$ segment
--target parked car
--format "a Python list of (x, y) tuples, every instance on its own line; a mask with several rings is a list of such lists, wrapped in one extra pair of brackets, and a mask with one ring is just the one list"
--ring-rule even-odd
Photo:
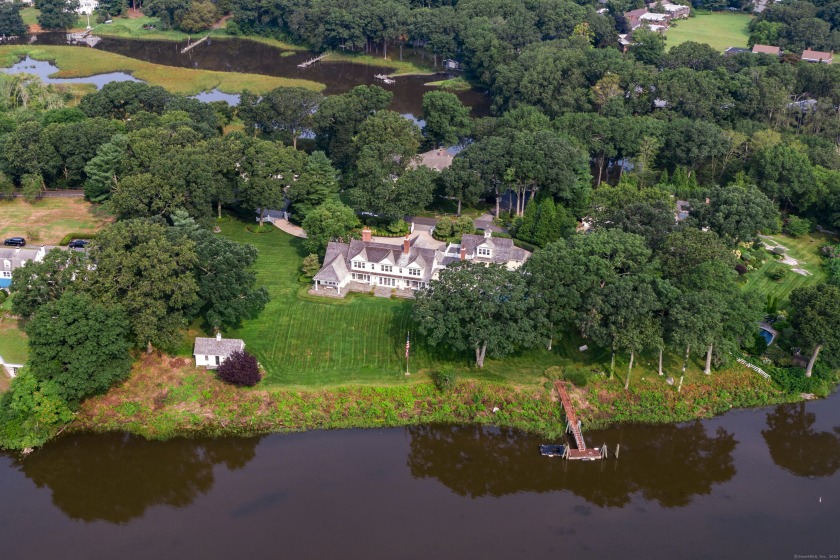
[(15, 246), (22, 247), (26, 245), (26, 240), (22, 237), (13, 237), (5, 240), (4, 243), (5, 246)]
[(89, 242), (88, 240), (78, 239), (71, 241), (68, 246), (70, 248), (85, 248), (88, 246)]

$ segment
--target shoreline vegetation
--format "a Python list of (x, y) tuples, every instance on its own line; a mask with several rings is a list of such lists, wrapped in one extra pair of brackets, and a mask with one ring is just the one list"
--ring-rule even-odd
[[(553, 440), (563, 437), (564, 427), (562, 407), (551, 389), (539, 386), (521, 386), (477, 379), (460, 380), (450, 391), (439, 391), (425, 374), (414, 375), (401, 386), (344, 386), (303, 390), (259, 386), (245, 390), (218, 381), (213, 372), (195, 368), (190, 359), (143, 355), (127, 381), (103, 395), (85, 400), (68, 432), (126, 432), (152, 439), (197, 436), (239, 436), (269, 433), (286, 433), (322, 429), (380, 428), (435, 423), (460, 423), (514, 428)], [(571, 395), (586, 432), (626, 423), (676, 423), (720, 415), (734, 408), (758, 407), (802, 400), (802, 396), (786, 394), (751, 371), (737, 366), (714, 374), (706, 383), (686, 383), (680, 390), (655, 380), (643, 380), (626, 392), (619, 378), (598, 380), (584, 389), (571, 387)]]
[(279, 87), (301, 87), (315, 91), (323, 91), (325, 84), (307, 80), (252, 74), (180, 68), (160, 65), (85, 47), (61, 46), (6, 45), (0, 47), (0, 66), (9, 67), (27, 56), (36, 60), (49, 61), (59, 67), (59, 71), (49, 77), (56, 78), (80, 78), (114, 72), (124, 72), (151, 85), (161, 86), (174, 93), (192, 95), (216, 89), (225, 93), (239, 93), (246, 89), (257, 94), (264, 93)]

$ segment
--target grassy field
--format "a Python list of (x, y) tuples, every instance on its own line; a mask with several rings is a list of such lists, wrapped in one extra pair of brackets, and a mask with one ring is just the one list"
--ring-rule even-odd
[(189, 69), (159, 65), (103, 51), (83, 47), (61, 46), (6, 45), (0, 47), (0, 65), (10, 66), (27, 55), (37, 60), (48, 60), (53, 62), (61, 69), (51, 77), (60, 78), (77, 78), (112, 72), (126, 72), (148, 83), (161, 86), (175, 93), (190, 95), (215, 89), (228, 93), (237, 93), (247, 89), (255, 93), (263, 93), (282, 86), (307, 88), (316, 91), (322, 90), (325, 86), (313, 81), (252, 74)]
[(0, 354), (6, 362), (21, 364), (25, 363), (28, 355), (28, 351), (26, 335), (19, 328), (17, 321), (9, 318), (0, 318)]
[[(812, 274), (808, 276), (791, 271), (791, 266), (771, 258), (767, 260), (761, 268), (748, 274), (748, 279), (743, 289), (754, 291), (760, 295), (762, 299), (771, 294), (779, 298), (780, 307), (784, 307), (791, 291), (799, 287), (811, 285), (823, 281), (825, 277), (822, 267), (822, 260), (820, 248), (827, 243), (837, 243), (836, 239), (824, 234), (815, 233), (808, 236), (794, 238), (784, 235), (766, 236), (776, 243), (787, 248), (790, 256), (799, 261), (801, 269), (808, 271)], [(774, 270), (780, 268), (788, 269), (788, 273), (779, 281), (774, 280), (769, 276)]]
[[(256, 267), (258, 282), (269, 290), (272, 300), (257, 320), (247, 321), (239, 330), (223, 334), (244, 339), (249, 351), (256, 355), (267, 371), (266, 383), (286, 386), (311, 387), (356, 384), (400, 385), (428, 380), (427, 374), (444, 363), (454, 364), (462, 377), (493, 381), (505, 381), (520, 386), (542, 385), (546, 380), (543, 375), (547, 367), (572, 364), (596, 371), (606, 371), (609, 363), (609, 352), (597, 350), (578, 351), (583, 341), (567, 340), (556, 343), (552, 351), (534, 349), (499, 360), (488, 359), (482, 371), (472, 367), (472, 356), (468, 353), (454, 355), (440, 348), (430, 348), (411, 321), (412, 300), (376, 298), (366, 294), (352, 294), (340, 300), (310, 296), (307, 292), (309, 285), (298, 282), (304, 252), (300, 240), (278, 230), (256, 235), (247, 231), (244, 223), (234, 220), (222, 225), (223, 234), (234, 240), (255, 245), (260, 254)], [(656, 355), (638, 357), (633, 378), (656, 377)], [(404, 345), (407, 330), (411, 330), (411, 377), (405, 377)], [(699, 361), (690, 365), (687, 382), (704, 378)], [(679, 356), (666, 356), (666, 371), (676, 373), (682, 364)], [(618, 356), (616, 373), (622, 377), (626, 374), (627, 356)]]
[(392, 55), (387, 59), (381, 57), (362, 54), (339, 53), (335, 52), (331, 53), (323, 62), (346, 62), (386, 68), (391, 70), (390, 75), (431, 75), (437, 72), (432, 67), (408, 60), (401, 61), (392, 57), (398, 56), (398, 51), (395, 47)]
[(19, 236), (25, 237), (30, 245), (47, 244), (56, 244), (68, 233), (95, 233), (112, 219), (108, 216), (96, 212), (98, 207), (80, 199), (56, 198), (46, 198), (31, 204), (21, 199), (0, 202), (0, 237)]
[(727, 47), (746, 47), (749, 34), (747, 27), (753, 16), (739, 13), (718, 12), (707, 14), (701, 14), (689, 19), (679, 20), (666, 32), (666, 48), (669, 49), (684, 42), (691, 41), (708, 44), (722, 53)]

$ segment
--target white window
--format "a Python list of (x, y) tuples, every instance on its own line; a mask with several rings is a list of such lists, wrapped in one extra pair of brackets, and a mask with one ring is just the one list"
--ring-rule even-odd
[(488, 257), (491, 256), (491, 252), (490, 248), (486, 247), (478, 247), (477, 252), (479, 256), (484, 256)]
[(421, 276), (421, 270), (417, 268), (409, 268), (408, 270), (408, 274), (412, 276)]
[(384, 277), (379, 277), (378, 280), (379, 285), (385, 286), (389, 286), (393, 287), (396, 286), (396, 279), (392, 278)]
[(353, 261), (353, 268), (361, 269), (365, 269), (366, 268), (366, 264), (365, 262), (357, 261)]
[(5, 270), (2, 274), (3, 277), (6, 278), (11, 278), (11, 272), (7, 272)]
[(381, 265), (382, 271), (385, 272), (391, 272), (393, 271), (393, 267), (390, 265)]

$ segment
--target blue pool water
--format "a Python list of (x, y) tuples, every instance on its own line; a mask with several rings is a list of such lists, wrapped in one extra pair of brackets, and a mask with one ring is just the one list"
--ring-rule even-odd
[(773, 338), (774, 338), (772, 333), (764, 329), (760, 329), (759, 333), (768, 345), (772, 342)]

